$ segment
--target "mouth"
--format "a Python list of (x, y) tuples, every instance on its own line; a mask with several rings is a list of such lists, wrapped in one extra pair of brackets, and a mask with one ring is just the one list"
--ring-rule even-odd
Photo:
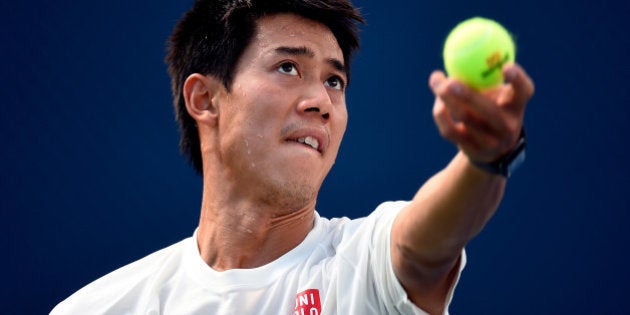
[(327, 131), (321, 128), (311, 128), (307, 127), (296, 130), (285, 140), (288, 142), (295, 142), (305, 146), (316, 151), (321, 154), (325, 151), (329, 141), (329, 135)]
[(318, 151), (319, 151), (319, 146), (320, 148), (319, 142), (317, 139), (311, 136), (307, 136), (305, 137), (301, 137), (295, 140), (299, 143), (301, 143), (309, 146)]
[(321, 154), (322, 152), (322, 146), (320, 145), (320, 141), (316, 138), (312, 136), (303, 136), (305, 137), (300, 137), (292, 139), (288, 139), (287, 142), (294, 142), (298, 143), (315, 150)]

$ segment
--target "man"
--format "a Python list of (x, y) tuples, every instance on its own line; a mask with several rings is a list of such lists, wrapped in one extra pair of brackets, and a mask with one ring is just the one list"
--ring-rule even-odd
[(355, 25), (363, 19), (347, 0), (222, 1), (199, 0), (178, 24), (172, 36), (169, 57), (176, 110), (182, 133), (181, 148), (204, 178), (199, 226), (192, 237), (126, 266), (90, 284), (56, 306), (52, 314), (94, 313), (128, 314), (445, 314), (464, 262), (463, 246), (478, 233), (498, 206), (506, 183), (504, 161), (511, 160), (522, 147), (522, 124), (525, 106), (534, 91), (532, 82), (518, 65), (506, 65), (503, 70), (508, 83), (482, 95), (437, 71), (430, 76), (430, 86), (436, 96), (433, 115), (442, 136), (458, 145), (459, 152), (448, 166), (425, 183), (411, 201), (382, 203), (370, 216), (356, 220), (320, 218), (314, 208), (320, 186), (334, 163), (347, 123), (345, 93), (349, 78), (349, 59), (358, 45)]

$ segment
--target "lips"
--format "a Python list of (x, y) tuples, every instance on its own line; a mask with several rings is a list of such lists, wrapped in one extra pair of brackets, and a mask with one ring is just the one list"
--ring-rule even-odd
[(301, 127), (296, 129), (289, 133), (289, 135), (285, 141), (292, 141), (308, 146), (313, 149), (319, 152), (319, 153), (323, 153), (328, 146), (329, 142), (329, 133), (325, 128), (321, 127)]
[(320, 151), (319, 150), (319, 141), (315, 138), (311, 136), (306, 136), (308, 137), (302, 137), (297, 139), (297, 142), (305, 144), (310, 146), (316, 150)]

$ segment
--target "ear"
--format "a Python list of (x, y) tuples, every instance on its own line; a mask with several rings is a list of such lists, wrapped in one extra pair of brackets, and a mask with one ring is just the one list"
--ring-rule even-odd
[(223, 86), (220, 81), (212, 76), (207, 76), (197, 73), (193, 73), (186, 80), (183, 87), (183, 94), (185, 101), (187, 111), (192, 118), (199, 124), (208, 124), (212, 125), (216, 123), (219, 111), (217, 95), (219, 95)]

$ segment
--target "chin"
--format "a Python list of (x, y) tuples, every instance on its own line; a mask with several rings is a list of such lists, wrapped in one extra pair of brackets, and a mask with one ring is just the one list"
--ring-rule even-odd
[(280, 183), (276, 182), (269, 187), (267, 196), (266, 197), (268, 203), (273, 204), (285, 209), (301, 209), (308, 206), (310, 204), (314, 204), (317, 197), (318, 189), (319, 186), (312, 184), (291, 182), (287, 183)]

